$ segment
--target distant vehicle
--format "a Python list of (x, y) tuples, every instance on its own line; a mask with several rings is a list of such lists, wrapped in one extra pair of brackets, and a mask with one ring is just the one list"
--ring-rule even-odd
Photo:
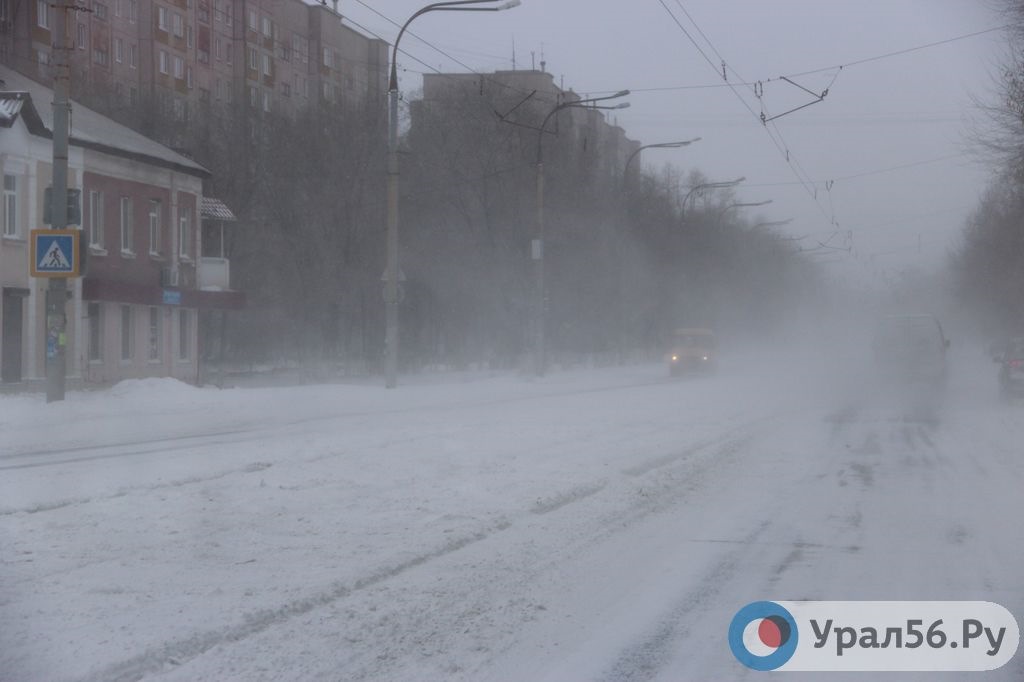
[(1000, 391), (1004, 398), (1017, 398), (1024, 397), (1024, 337), (1017, 337), (1011, 339), (994, 354), (994, 361), (1000, 365), (999, 377)]
[(717, 341), (715, 335), (710, 329), (702, 328), (680, 328), (673, 332), (671, 349), (669, 355), (669, 368), (671, 376), (676, 376), (688, 373), (705, 373), (714, 371), (717, 367)]
[(944, 386), (946, 379), (946, 352), (950, 344), (949, 340), (945, 337), (940, 322), (931, 314), (915, 314), (911, 315), (889, 315), (880, 320), (876, 329), (873, 346), (876, 367), (884, 380), (917, 385), (936, 387)]

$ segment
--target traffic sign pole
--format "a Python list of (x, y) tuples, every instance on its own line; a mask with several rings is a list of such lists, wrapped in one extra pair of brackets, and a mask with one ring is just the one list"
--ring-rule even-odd
[[(55, 4), (54, 45), (55, 68), (54, 73), (53, 124), (53, 183), (51, 217), (53, 230), (63, 230), (67, 227), (68, 213), (67, 207), (70, 68), (70, 48), (67, 34), (69, 5), (68, 0), (58, 0)], [(66, 331), (67, 283), (64, 277), (50, 278), (46, 296), (46, 332), (45, 336), (46, 402), (62, 401), (65, 397), (66, 377)]]

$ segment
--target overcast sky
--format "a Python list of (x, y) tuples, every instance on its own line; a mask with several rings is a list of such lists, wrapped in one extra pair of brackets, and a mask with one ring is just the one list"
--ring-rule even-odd
[[(941, 265), (985, 185), (989, 172), (970, 153), (965, 137), (976, 114), (971, 95), (992, 99), (992, 77), (1006, 41), (1000, 30), (888, 57), (881, 56), (997, 27), (1003, 23), (990, 1), (958, 0), (523, 0), (518, 8), (497, 13), (435, 12), (416, 19), (400, 48), (439, 71), (484, 72), (512, 68), (514, 44), (517, 68), (545, 65), (565, 87), (586, 95), (631, 88), (630, 109), (613, 112), (630, 137), (645, 144), (699, 137), (703, 140), (684, 149), (644, 152), (645, 167), (655, 168), (667, 162), (686, 170), (697, 168), (714, 180), (746, 176), (738, 197), (741, 202), (773, 201), (769, 206), (747, 209), (750, 220), (793, 220), (784, 229), (810, 247), (831, 237), (830, 245), (851, 247), (850, 253), (836, 251), (829, 270), (844, 281), (881, 282), (906, 270)], [(425, 3), (421, 0), (342, 0), (338, 10), (354, 25), (392, 41), (398, 30), (381, 15), (400, 24)], [(431, 70), (407, 56), (399, 56), (402, 93), (413, 94), (420, 89), (420, 72)], [(775, 116), (814, 98), (778, 77), (785, 76), (813, 92), (829, 91), (821, 102), (762, 125), (759, 115)], [(723, 60), (732, 87), (724, 87), (720, 69)], [(760, 100), (750, 83), (762, 82)]]

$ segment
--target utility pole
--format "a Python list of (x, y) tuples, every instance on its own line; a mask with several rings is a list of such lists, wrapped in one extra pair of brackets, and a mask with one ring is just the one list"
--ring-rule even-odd
[[(68, 12), (73, 11), (66, 0), (57, 0), (53, 6), (56, 11), (53, 24), (54, 84), (52, 108), (53, 116), (53, 156), (52, 163), (51, 228), (55, 230), (65, 230), (68, 223), (68, 148), (70, 109), (70, 48), (68, 38)], [(67, 281), (61, 277), (49, 278), (46, 294), (46, 338), (45, 342), (46, 397), (47, 403), (63, 400), (65, 396), (66, 373)]]

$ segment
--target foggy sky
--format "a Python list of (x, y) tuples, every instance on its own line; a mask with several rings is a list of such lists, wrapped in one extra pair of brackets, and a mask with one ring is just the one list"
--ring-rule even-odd
[[(807, 248), (832, 236), (831, 245), (853, 248), (825, 258), (837, 280), (875, 285), (909, 270), (933, 268), (943, 262), (985, 186), (989, 171), (970, 152), (965, 138), (977, 114), (971, 95), (992, 101), (994, 73), (1006, 39), (999, 31), (859, 64), (855, 62), (999, 26), (1003, 22), (991, 3), (950, 0), (741, 0), (522, 0), (522, 6), (503, 12), (434, 12), (416, 19), (400, 48), (440, 71), (511, 69), (514, 50), (517, 69), (540, 68), (540, 60), (563, 86), (590, 95), (630, 88), (630, 109), (611, 112), (630, 137), (645, 144), (702, 137), (702, 141), (684, 149), (645, 151), (644, 162), (648, 170), (669, 163), (686, 170), (697, 168), (716, 181), (746, 176), (737, 199), (748, 203), (773, 199), (772, 205), (746, 210), (751, 222), (793, 219), (782, 231), (804, 238)], [(339, 10), (353, 25), (392, 41), (398, 30), (369, 7), (400, 24), (426, 3), (421, 0), (341, 0)], [(778, 78), (839, 65), (846, 67), (791, 78), (814, 93), (829, 89), (824, 101), (780, 118), (766, 128), (756, 117), (763, 111), (770, 117), (812, 100), (808, 94)], [(400, 87), (405, 97), (417, 96), (421, 83), (419, 74), (430, 69), (407, 56), (399, 55)], [(721, 59), (735, 89), (722, 86)], [(676, 18), (699, 45), (707, 60), (676, 24)], [(749, 84), (763, 82), (761, 101)], [(419, 40), (417, 36), (446, 52), (461, 65)]]

